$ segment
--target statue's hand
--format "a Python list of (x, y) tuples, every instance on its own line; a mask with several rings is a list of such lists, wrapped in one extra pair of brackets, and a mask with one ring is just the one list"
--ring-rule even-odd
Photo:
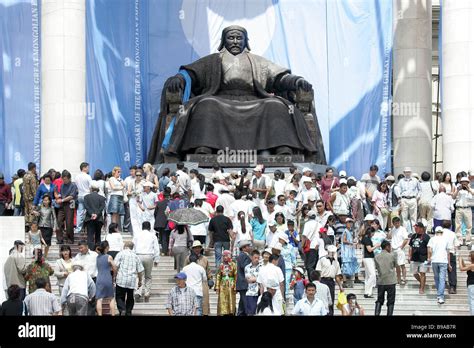
[(167, 90), (171, 92), (172, 93), (177, 93), (183, 90), (184, 90), (184, 86), (185, 82), (183, 78), (179, 75), (177, 75), (169, 79)]
[(299, 89), (304, 90), (302, 91), (308, 92), (312, 90), (312, 86), (309, 82), (302, 78), (296, 82), (296, 88)]

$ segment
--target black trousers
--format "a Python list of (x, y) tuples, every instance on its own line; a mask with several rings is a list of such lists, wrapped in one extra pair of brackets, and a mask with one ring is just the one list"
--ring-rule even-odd
[(307, 271), (308, 275), (308, 279), (310, 279), (311, 272), (314, 270), (315, 270), (317, 264), (318, 258), (318, 251), (314, 249), (310, 249), (310, 251), (309, 252), (305, 254), (305, 267)]
[(237, 311), (237, 316), (246, 316), (246, 294), (247, 290), (238, 290), (240, 297), (239, 303)]
[(457, 265), (455, 254), (450, 253), (450, 264), (452, 268), (452, 270), (450, 273), (448, 269), (448, 277), (449, 287), (452, 288), (456, 289), (457, 285), (457, 276), (456, 272), (457, 268), (456, 263)]
[(161, 252), (162, 252), (166, 254), (168, 253), (169, 240), (170, 234), (170, 230), (169, 230), (165, 228), (159, 228), (157, 233), (157, 237), (158, 237), (161, 250)]
[(125, 315), (130, 316), (133, 308), (134, 306), (134, 289), (123, 288), (117, 285), (116, 286), (116, 301), (119, 312), (124, 312), (125, 310)]
[(335, 280), (331, 278), (321, 278), (320, 282), (323, 284), (327, 285), (329, 288), (332, 301), (332, 303), (333, 304), (329, 305), (329, 311), (328, 315), (331, 316), (335, 315), (334, 314), (334, 310), (335, 294)]
[(126, 203), (124, 203), (124, 209), (125, 213), (124, 220), (124, 224), (123, 229), (130, 232), (131, 228), (132, 230), (131, 221), (129, 204), (128, 202)]
[(101, 231), (103, 224), (102, 222), (94, 220), (89, 220), (91, 221), (87, 221), (85, 225), (87, 233), (87, 240), (88, 246), (90, 250), (95, 250), (95, 245), (96, 243), (100, 243), (101, 239)]
[(377, 286), (378, 292), (377, 299), (376, 303), (379, 303), (381, 307), (382, 306), (383, 306), (385, 298), (385, 292), (387, 292), (387, 306), (393, 306), (395, 302), (396, 290), (396, 286), (397, 285), (393, 284), (391, 285), (379, 285)]

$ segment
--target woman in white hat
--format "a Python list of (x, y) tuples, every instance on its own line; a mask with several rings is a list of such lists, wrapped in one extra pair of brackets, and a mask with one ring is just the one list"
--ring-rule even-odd
[(238, 222), (234, 224), (233, 228), (232, 237), (232, 245), (233, 257), (237, 257), (240, 253), (239, 246), (240, 241), (247, 240), (253, 242), (253, 235), (252, 228), (250, 224), (246, 218), (245, 212), (241, 211), (236, 215)]

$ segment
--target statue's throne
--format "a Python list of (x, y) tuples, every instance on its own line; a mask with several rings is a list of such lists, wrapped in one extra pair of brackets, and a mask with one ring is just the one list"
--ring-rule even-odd
[[(316, 120), (317, 117), (314, 104), (314, 90), (306, 92), (301, 90), (297, 90), (282, 94), (281, 97), (282, 97), (290, 101), (302, 112), (311, 137), (319, 152), (322, 153), (323, 163), (318, 164), (326, 164), (326, 161), (319, 124)], [(167, 90), (165, 92), (166, 113), (165, 126), (165, 133), (169, 127), (174, 117), (182, 108), (182, 96), (180, 92), (174, 93)], [(289, 162), (316, 162), (316, 154), (306, 154), (297, 154), (290, 156)], [(175, 157), (166, 156), (163, 149), (160, 150), (165, 163), (175, 162), (179, 159)], [(258, 156), (261, 157), (276, 157), (276, 155), (268, 155), (266, 156)], [(213, 156), (207, 155), (201, 155), (211, 158)], [(285, 161), (288, 161), (288, 155), (286, 155)], [(190, 155), (194, 157), (199, 157), (199, 155)], [(279, 162), (277, 158), (275, 162)]]

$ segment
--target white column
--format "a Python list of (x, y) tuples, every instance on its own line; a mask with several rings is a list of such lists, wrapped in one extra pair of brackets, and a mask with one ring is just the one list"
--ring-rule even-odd
[(411, 167), (413, 171), (420, 174), (424, 171), (432, 172), (432, 105), (431, 94), (432, 42), (432, 19), (431, 0), (393, 0), (393, 32), (394, 36), (393, 51), (393, 103), (392, 107), (393, 119), (393, 127), (394, 175), (400, 174), (405, 166)]
[(441, 103), (443, 128), (443, 169), (451, 172), (454, 178), (457, 172), (470, 170), (474, 170), (474, 63), (474, 0), (442, 0), (442, 53), (442, 86), (442, 99)]
[(85, 113), (85, 98), (86, 94), (85, 79), (86, 72), (85, 67), (86, 56), (85, 51), (85, 0), (42, 0), (41, 29), (42, 51), (41, 80), (42, 96), (41, 94), (42, 114), (41, 169), (43, 173), (52, 168), (59, 170), (67, 169), (73, 174), (79, 172), (79, 165), (85, 158), (85, 128), (86, 124)]

